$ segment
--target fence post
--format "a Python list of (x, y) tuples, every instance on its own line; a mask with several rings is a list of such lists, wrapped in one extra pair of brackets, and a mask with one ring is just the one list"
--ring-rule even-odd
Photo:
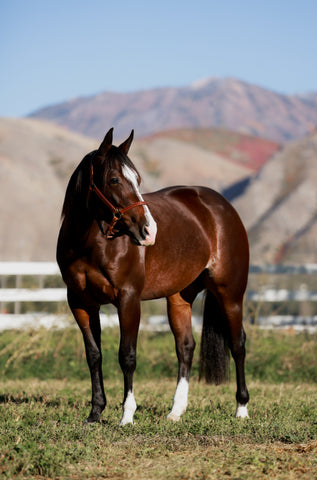
[[(20, 314), (21, 310), (21, 305), (19, 301), (15, 301), (14, 304), (14, 313), (16, 314)], [(16, 289), (19, 289), (21, 286), (21, 275), (16, 275)]]
[[(312, 306), (310, 301), (308, 300), (310, 299), (307, 299), (300, 302), (300, 306), (299, 308), (300, 312), (300, 316), (304, 317), (308, 317), (312, 316)], [(304, 283), (300, 285), (300, 291), (305, 293), (308, 292), (308, 286)]]
[[(1, 275), (1, 289), (5, 289), (7, 285), (7, 277), (5, 275)], [(5, 301), (1, 301), (0, 306), (0, 311), (1, 313), (5, 313), (6, 311), (6, 303)]]

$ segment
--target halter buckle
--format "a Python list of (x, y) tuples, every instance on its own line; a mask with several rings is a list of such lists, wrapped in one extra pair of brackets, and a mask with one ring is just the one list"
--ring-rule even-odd
[(118, 221), (121, 219), (122, 215), (122, 213), (120, 209), (116, 208), (114, 212), (113, 213), (113, 218), (117, 219), (115, 220)]

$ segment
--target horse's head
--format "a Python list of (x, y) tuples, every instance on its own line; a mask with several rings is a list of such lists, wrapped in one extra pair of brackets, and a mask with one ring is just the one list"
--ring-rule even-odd
[(112, 216), (107, 234), (108, 238), (114, 237), (114, 230), (121, 232), (126, 232), (137, 245), (149, 246), (154, 244), (156, 235), (157, 227), (148, 207), (144, 201), (139, 190), (139, 186), (141, 179), (139, 174), (135, 167), (127, 155), (133, 139), (133, 129), (127, 140), (118, 147), (112, 145), (112, 141), (113, 129), (110, 129), (106, 135), (98, 150), (91, 156), (90, 173), (90, 191), (95, 193), (99, 200), (99, 210), (104, 211), (104, 219), (109, 219), (109, 212)]

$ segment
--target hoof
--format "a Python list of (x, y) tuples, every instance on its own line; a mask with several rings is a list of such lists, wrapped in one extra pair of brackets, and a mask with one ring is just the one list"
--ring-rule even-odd
[(134, 422), (132, 421), (125, 421), (121, 420), (119, 424), (120, 427), (123, 427), (127, 425), (134, 425)]
[(168, 420), (173, 422), (177, 422), (180, 421), (181, 417), (180, 416), (175, 414), (171, 412), (171, 413), (168, 414), (167, 419)]
[(101, 423), (100, 420), (92, 420), (86, 419), (84, 423), (86, 425), (92, 426), (97, 425)]
[(238, 405), (236, 410), (235, 417), (238, 418), (249, 418), (247, 407), (247, 405)]
[(85, 420), (85, 424), (96, 424), (101, 423), (100, 420), (100, 416), (95, 415), (91, 416), (91, 415)]

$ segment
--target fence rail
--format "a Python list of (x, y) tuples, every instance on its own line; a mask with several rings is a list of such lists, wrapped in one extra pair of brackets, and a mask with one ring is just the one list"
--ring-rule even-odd
[[(2, 278), (0, 292), (0, 302), (60, 302), (66, 300), (66, 288), (41, 288), (41, 278), (48, 276), (58, 276), (60, 273), (58, 266), (55, 262), (0, 262), (0, 278)], [(247, 291), (247, 298), (252, 301), (273, 302), (294, 301), (298, 302), (305, 301), (317, 302), (317, 291), (310, 291), (302, 285), (298, 290), (293, 291), (286, 289), (274, 289), (265, 287), (256, 292), (252, 291)], [(317, 264), (308, 264), (299, 266), (287, 265), (263, 265), (265, 266), (253, 265), (250, 266), (250, 274), (287, 274), (291, 275), (300, 274), (317, 275)], [(21, 276), (39, 276), (39, 288), (20, 288)], [(6, 283), (4, 278), (10, 276), (16, 276), (16, 282), (15, 288), (6, 288)]]
[(0, 276), (6, 276), (13, 275), (17, 276), (22, 275), (28, 275), (35, 276), (39, 275), (46, 276), (55, 275), (59, 275), (60, 273), (58, 266), (56, 262), (0, 262)]
[[(60, 276), (58, 265), (54, 262), (0, 262), (0, 312), (5, 310), (5, 304), (14, 303), (14, 314), (20, 313), (20, 302), (62, 302), (66, 301), (66, 288), (44, 288), (43, 283), (43, 278), (49, 276)], [(287, 302), (291, 301), (298, 302), (317, 302), (317, 291), (309, 290), (304, 284), (294, 290), (282, 289), (276, 289), (265, 286), (256, 291), (247, 290), (247, 298), (249, 301), (262, 303), (279, 302)], [(253, 265), (250, 266), (250, 274), (287, 275), (317, 275), (317, 264), (307, 264), (305, 265), (263, 265), (265, 266)], [(23, 276), (33, 276), (39, 279), (37, 288), (22, 288), (21, 281)], [(7, 277), (15, 276), (15, 288), (7, 288)], [(316, 317), (310, 317), (316, 323)]]
[(0, 302), (8, 303), (21, 302), (59, 302), (66, 301), (66, 288), (40, 288), (36, 289), (16, 288), (2, 288), (0, 291)]
[(288, 301), (303, 302), (309, 301), (313, 302), (317, 302), (317, 291), (311, 291), (307, 290), (303, 285), (299, 290), (292, 291), (285, 289), (279, 289), (277, 290), (269, 288), (270, 289), (264, 289), (259, 292), (247, 291), (247, 299), (252, 301), (261, 302), (284, 302)]
[[(42, 275), (46, 276), (53, 275), (59, 275), (60, 273), (58, 266), (56, 262), (0, 262), (0, 276), (15, 275)], [(250, 274), (317, 274), (317, 263), (310, 263), (312, 264), (298, 265), (251, 265), (249, 270)]]
[(251, 265), (249, 271), (250, 274), (298, 274), (296, 275), (305, 274), (317, 274), (317, 263), (309, 263), (311, 264), (297, 265)]
[[(10, 303), (14, 303), (14, 314), (20, 314), (20, 302), (61, 302), (66, 300), (66, 288), (44, 288), (43, 283), (44, 277), (51, 276), (59, 276), (60, 272), (56, 262), (0, 262), (0, 312), (6, 310), (6, 304)], [(31, 276), (38, 277), (38, 288), (21, 288), (21, 279), (26, 276)], [(15, 288), (7, 288), (7, 278), (11, 276), (15, 276)]]

